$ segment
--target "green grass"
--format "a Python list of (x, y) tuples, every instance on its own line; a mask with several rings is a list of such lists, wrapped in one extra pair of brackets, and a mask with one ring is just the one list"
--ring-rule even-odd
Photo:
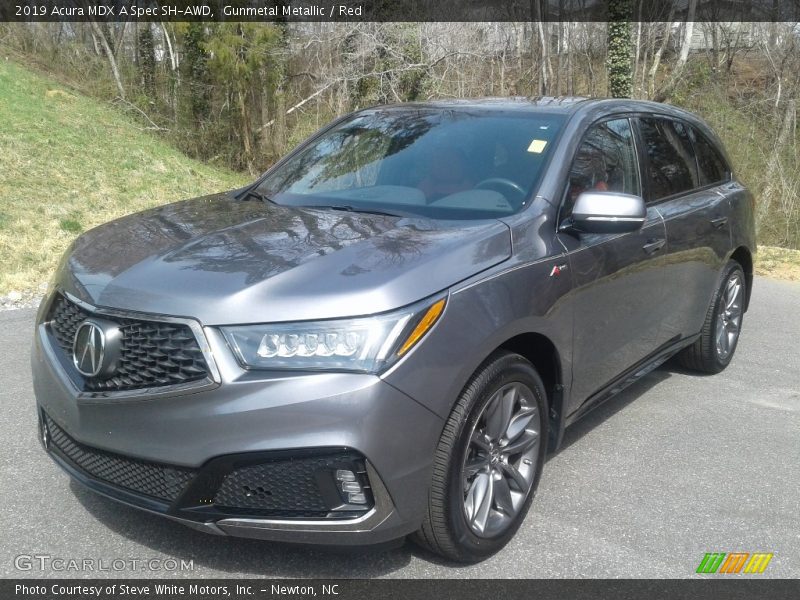
[(114, 107), (83, 96), (14, 63), (0, 59), (0, 295), (15, 290), (23, 292), (36, 289), (48, 279), (65, 248), (76, 235), (108, 220), (156, 205), (241, 186), (246, 180), (245, 176), (203, 164), (187, 157), (150, 133)]
[[(187, 157), (111, 106), (83, 96), (14, 63), (0, 59), (0, 295), (16, 290), (28, 294), (47, 281), (63, 251), (76, 235), (108, 220), (156, 205), (239, 186), (247, 180), (243, 175), (206, 165)], [(800, 251), (763, 247), (757, 255), (756, 272), (761, 275), (800, 281)], [(732, 111), (721, 111), (716, 107), (705, 107), (713, 123), (724, 137), (739, 137), (752, 141), (757, 135), (757, 127)], [(729, 144), (736, 162), (747, 166), (746, 154), (754, 155), (755, 145)]]
[[(757, 233), (759, 242), (768, 246), (800, 249), (800, 163), (794, 143), (787, 144), (779, 156), (779, 169), (770, 176), (770, 164), (773, 158), (778, 132), (782, 126), (783, 114), (775, 111), (771, 101), (762, 96), (747, 83), (759, 66), (745, 61), (738, 66), (741, 85), (733, 87), (741, 94), (750, 93), (750, 97), (739, 97), (723, 81), (716, 81), (703, 62), (695, 64), (685, 85), (673, 99), (674, 103), (703, 117), (720, 137), (732, 161), (736, 177), (745, 184), (755, 196), (758, 209)], [(769, 208), (762, 208), (766, 202)]]
[(766, 246), (759, 246), (755, 266), (755, 271), (757, 275), (793, 281), (800, 281), (800, 250)]

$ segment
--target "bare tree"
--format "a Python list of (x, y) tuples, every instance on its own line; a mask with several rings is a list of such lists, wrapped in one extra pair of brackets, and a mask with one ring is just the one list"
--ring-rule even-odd
[(95, 20), (90, 20), (90, 24), (92, 28), (94, 36), (98, 39), (101, 45), (109, 63), (117, 89), (118, 89), (120, 98), (125, 99), (125, 90), (122, 82), (114, 53), (111, 48), (105, 33), (100, 25)]
[(686, 20), (683, 26), (683, 36), (680, 48), (680, 53), (667, 81), (654, 96), (654, 101), (663, 102), (671, 95), (680, 79), (688, 59), (689, 52), (691, 47), (694, 27), (694, 22), (697, 5), (697, 0), (689, 0)]

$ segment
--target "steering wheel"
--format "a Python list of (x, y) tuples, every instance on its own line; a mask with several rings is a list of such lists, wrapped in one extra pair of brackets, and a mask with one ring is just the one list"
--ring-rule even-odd
[[(475, 189), (486, 189), (496, 191), (504, 195), (507, 195), (503, 192), (511, 192), (511, 197), (518, 203), (522, 201), (526, 194), (525, 190), (519, 185), (510, 179), (502, 178), (487, 178), (475, 185)], [(508, 197), (507, 200), (511, 201)]]

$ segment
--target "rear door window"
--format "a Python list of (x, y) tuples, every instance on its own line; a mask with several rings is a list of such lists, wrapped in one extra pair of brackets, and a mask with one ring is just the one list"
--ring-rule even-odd
[(680, 122), (668, 119), (647, 117), (638, 119), (645, 152), (647, 156), (647, 170), (650, 196), (649, 200), (654, 201), (667, 197), (687, 192), (699, 186), (696, 162), (688, 128)]

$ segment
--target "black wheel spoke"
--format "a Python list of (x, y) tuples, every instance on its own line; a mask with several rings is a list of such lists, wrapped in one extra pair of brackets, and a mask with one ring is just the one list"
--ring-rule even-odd
[(470, 443), (471, 445), (485, 453), (488, 453), (490, 450), (490, 446), (489, 441), (486, 435), (481, 431), (474, 431), (470, 439)]
[(520, 472), (517, 468), (510, 464), (502, 464), (501, 467), (503, 471), (511, 480), (518, 491), (525, 491), (528, 485), (528, 481)]
[(468, 479), (474, 477), (479, 471), (486, 470), (489, 466), (489, 459), (485, 456), (476, 456), (466, 462), (464, 469), (465, 474)]

